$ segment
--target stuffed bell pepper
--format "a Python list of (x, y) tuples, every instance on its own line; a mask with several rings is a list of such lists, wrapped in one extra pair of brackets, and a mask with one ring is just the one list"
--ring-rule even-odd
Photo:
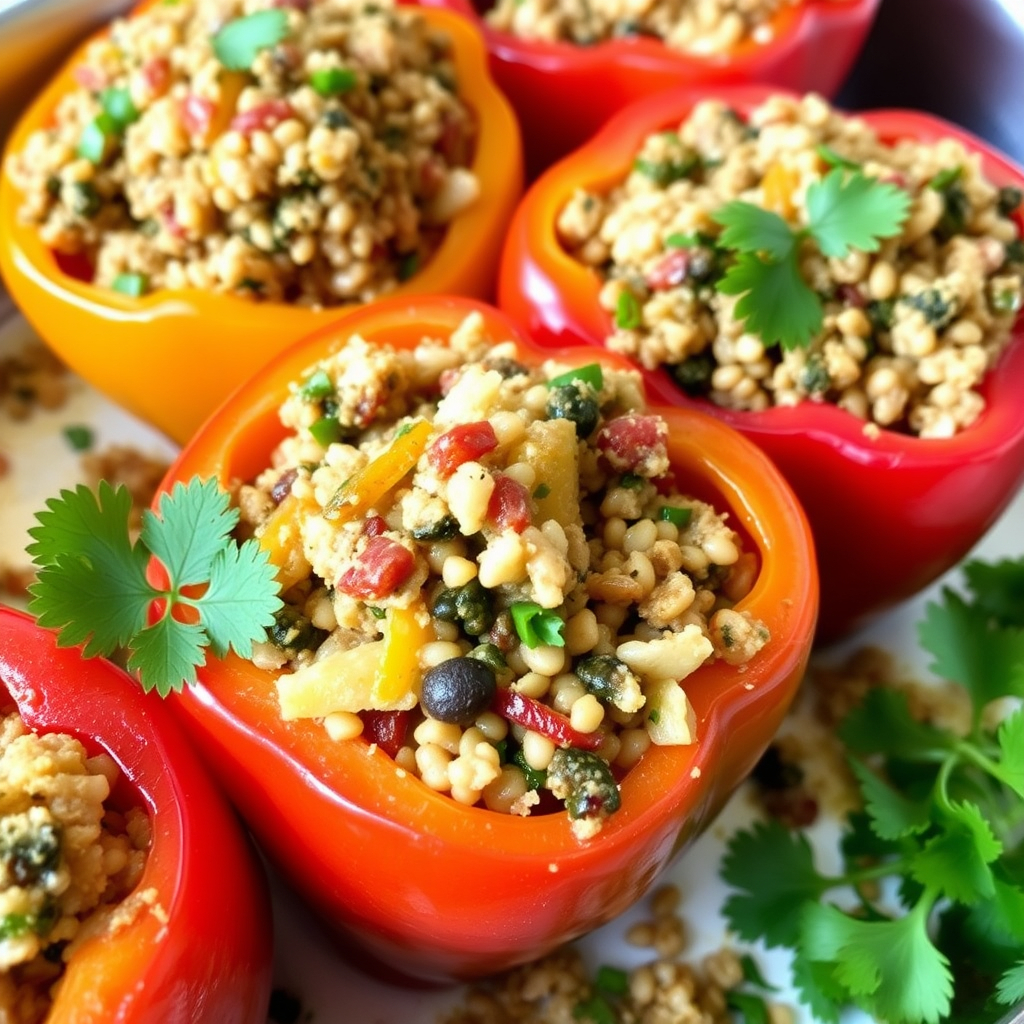
[(845, 115), (814, 94), (801, 97), (755, 88), (703, 95), (681, 90), (635, 106), (537, 183), (520, 208), (503, 257), (500, 299), (502, 307), (544, 346), (587, 342), (631, 357), (661, 400), (711, 413), (758, 443), (783, 471), (810, 516), (822, 577), (821, 640), (836, 639), (879, 611), (917, 592), (958, 561), (996, 519), (1024, 479), (1024, 407), (1015, 394), (1024, 369), (1024, 336), (1019, 317), (1024, 259), (1019, 220), (1024, 174), (976, 138), (936, 118), (903, 110)]
[(191, 1024), (264, 1024), (270, 992), (272, 950), (267, 882), (232, 812), (207, 777), (168, 709), (145, 697), (125, 673), (108, 662), (83, 660), (78, 649), (58, 647), (53, 634), (19, 611), (0, 609), (0, 974), (0, 1017), (15, 1024), (148, 1024), (158, 1021), (187, 1021)]
[(250, 656), (207, 657), (195, 683), (169, 699), (264, 849), (311, 904), (370, 960), (400, 974), (433, 981), (472, 977), (521, 963), (612, 918), (643, 894), (663, 866), (704, 828), (764, 750), (797, 688), (813, 634), (817, 605), (815, 557), (803, 513), (778, 473), (753, 445), (705, 414), (646, 406), (639, 374), (621, 358), (594, 350), (544, 354), (520, 338), (497, 310), (469, 300), (441, 297), (374, 303), (294, 346), (255, 375), (201, 429), (168, 473), (163, 497), (196, 480), (217, 480), (237, 511), (236, 540), (258, 545), (276, 574), (280, 606)]
[(832, 95), (839, 87), (858, 54), (874, 18), (879, 0), (711, 0), (699, 3), (688, 0), (660, 0), (642, 5), (617, 2), (590, 4), (572, 0), (503, 0), (483, 5), (466, 0), (418, 0), (424, 6), (450, 8), (471, 17), (483, 31), (496, 80), (514, 106), (523, 129), (527, 168), (531, 178), (590, 137), (608, 118), (630, 102), (668, 88), (689, 85), (709, 87), (757, 82)]
[(502, 236), (521, 189), (520, 138), (513, 111), (490, 79), (484, 47), (475, 29), (448, 12), (336, 0), (243, 5), (237, 0), (147, 2), (78, 49), (24, 115), (9, 140), (0, 192), (0, 265), (8, 290), (38, 332), (76, 372), (120, 404), (182, 442), (242, 377), (240, 366), (253, 366), (337, 314), (331, 308), (367, 302), (383, 294), (452, 293), (486, 297), (493, 287), (497, 258), (494, 239)]

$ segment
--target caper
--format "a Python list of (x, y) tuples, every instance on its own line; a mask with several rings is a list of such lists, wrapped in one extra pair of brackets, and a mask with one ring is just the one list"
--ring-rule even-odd
[(643, 705), (643, 696), (639, 678), (623, 661), (613, 655), (603, 654), (592, 654), (580, 660), (576, 665), (574, 671), (587, 690), (600, 700), (612, 704), (629, 713), (637, 710)]
[(546, 785), (557, 798), (563, 801), (571, 819), (605, 818), (619, 809), (621, 800), (618, 786), (608, 764), (593, 752), (570, 747), (557, 749), (547, 769)]
[(476, 717), (490, 706), (496, 689), (496, 678), (494, 670), (480, 658), (458, 657), (442, 662), (424, 673), (420, 702), (422, 708), (430, 717), (440, 721), (464, 726), (470, 724)]
[(689, 357), (682, 362), (672, 366), (670, 372), (677, 385), (688, 395), (692, 397), (698, 397), (706, 395), (711, 390), (711, 380), (715, 365), (714, 357), (710, 351), (706, 350)]
[(314, 626), (308, 617), (292, 606), (284, 605), (274, 614), (274, 624), (267, 630), (269, 641), (276, 646), (288, 651), (315, 650), (328, 635), (325, 631)]
[(436, 596), (432, 611), (434, 616), (445, 621), (460, 623), (466, 634), (470, 636), (481, 636), (490, 629), (494, 621), (490, 593), (475, 579), (461, 587), (445, 588)]
[(598, 403), (591, 390), (587, 386), (581, 387), (576, 381), (551, 388), (546, 410), (549, 419), (564, 418), (575, 423), (577, 436), (582, 439), (589, 437), (596, 427), (599, 419), (600, 412)]

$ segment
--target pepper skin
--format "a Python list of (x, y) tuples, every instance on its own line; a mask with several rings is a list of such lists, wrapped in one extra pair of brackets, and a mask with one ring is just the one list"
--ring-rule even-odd
[[(117, 403), (182, 443), (243, 378), (238, 367), (259, 365), (289, 343), (336, 319), (340, 309), (314, 310), (191, 289), (155, 291), (137, 299), (93, 286), (63, 272), (32, 226), (18, 222), (20, 195), (5, 174), (0, 181), (0, 270), (10, 295), (38, 333), (73, 370)], [(477, 114), (478, 134), (471, 168), (482, 186), (478, 199), (452, 221), (437, 252), (423, 268), (393, 291), (393, 295), (449, 293), (488, 298), (493, 292), (500, 248), (494, 240), (502, 237), (522, 190), (522, 161), (519, 129), (510, 106), (490, 77), (484, 45), (475, 29), (452, 12), (424, 10), (426, 19), (451, 37), (461, 97)], [(22, 117), (8, 141), (7, 153), (21, 150), (32, 131), (45, 124), (60, 98), (77, 87), (72, 73), (83, 52), (78, 49)]]
[[(771, 408), (763, 412), (731, 411), (685, 395), (662, 370), (644, 373), (649, 389), (661, 401), (709, 413), (759, 444), (783, 472), (807, 511), (817, 548), (822, 588), (819, 640), (824, 644), (850, 633), (879, 613), (918, 592), (958, 562), (995, 521), (1024, 481), (1024, 406), (1019, 397), (1019, 381), (1024, 378), (1024, 322), (1019, 321), (1014, 338), (980, 389), (988, 407), (971, 427), (948, 440), (922, 439), (883, 430), (875, 441), (863, 434), (863, 422), (832, 404), (806, 402), (794, 408)], [(637, 104), (533, 186), (523, 202), (508, 236), (499, 285), (499, 305), (542, 345), (600, 344), (613, 331), (611, 315), (598, 304), (598, 276), (564, 251), (553, 228), (559, 211), (577, 187), (606, 191), (625, 178), (643, 137), (659, 128), (679, 124), (703, 95), (681, 89)], [(980, 154), (986, 175), (997, 184), (1024, 186), (1024, 172), (976, 138), (946, 122), (921, 113), (892, 110), (858, 114), (884, 138), (908, 137), (927, 142), (950, 136)], [(741, 113), (752, 109), (777, 90), (754, 87), (716, 93)]]
[(76, 736), (91, 754), (106, 751), (123, 771), (112, 797), (127, 806), (143, 806), (149, 815), (154, 836), (139, 889), (154, 889), (166, 919), (144, 910), (117, 932), (98, 935), (84, 943), (68, 965), (46, 1021), (55, 1024), (264, 1024), (269, 1003), (272, 957), (270, 908), (266, 879), (234, 815), (205, 772), (169, 711), (108, 661), (82, 658), (77, 648), (58, 648), (54, 634), (37, 626), (27, 614), (0, 607), (0, 696), (5, 688), (27, 725), (36, 732), (63, 732)]
[[(757, 448), (710, 417), (688, 411), (659, 409), (670, 421), (670, 457), (682, 487), (719, 503), (761, 562), (754, 590), (738, 605), (768, 625), (771, 641), (741, 673), (720, 661), (703, 667), (687, 678), (686, 689), (696, 713), (698, 742), (690, 747), (653, 747), (622, 782), (622, 806), (593, 840), (583, 845), (573, 837), (566, 814), (514, 817), (460, 804), (405, 772), (365, 737), (334, 743), (317, 721), (280, 719), (273, 674), (232, 656), (199, 669), (199, 682), (170, 701), (261, 845), (301, 894), (353, 945), (394, 974), (435, 982), (477, 976), (524, 962), (611, 919), (641, 897), (667, 862), (706, 827), (767, 746), (798, 686), (809, 650), (817, 606), (817, 581), (812, 546), (803, 513), (779, 475)], [(194, 476), (218, 478), (223, 485), (252, 478), (266, 465), (271, 449), (285, 433), (276, 413), (292, 382), (348, 334), (410, 348), (424, 336), (446, 338), (471, 310), (480, 310), (490, 339), (517, 339), (528, 362), (543, 358), (496, 310), (470, 300), (436, 296), (412, 302), (387, 300), (356, 311), (284, 353), (249, 380), (201, 429), (170, 470), (160, 490)], [(595, 360), (589, 348), (565, 357), (578, 366)], [(625, 366), (619, 358), (603, 352), (596, 357), (609, 366)]]
[(485, 37), (495, 79), (513, 104), (523, 130), (528, 175), (530, 179), (588, 139), (612, 115), (631, 102), (669, 88), (687, 85), (710, 87), (758, 82), (801, 91), (816, 91), (830, 98), (839, 88), (863, 45), (880, 0), (808, 0), (796, 5), (784, 4), (771, 23), (771, 40), (760, 44), (747, 39), (725, 54), (703, 57), (671, 50), (658, 39), (640, 37), (615, 39), (586, 47), (568, 43), (525, 40), (509, 32), (493, 29), (480, 17), (471, 0), (417, 0), (422, 6), (447, 8), (461, 12), (478, 24)]

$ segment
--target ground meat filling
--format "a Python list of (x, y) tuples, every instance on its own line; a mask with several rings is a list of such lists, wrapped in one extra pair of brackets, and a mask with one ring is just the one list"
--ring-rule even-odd
[(39, 735), (28, 731), (17, 712), (9, 709), (0, 719), (0, 1019), (11, 1024), (39, 1024), (50, 1010), (52, 992), (78, 944), (101, 929), (140, 881), (150, 840), (149, 820), (142, 811), (116, 812), (105, 805), (118, 770), (108, 755), (89, 757), (79, 741), (62, 734)]
[(520, 816), (565, 807), (579, 839), (593, 836), (619, 805), (619, 780), (653, 744), (689, 744), (696, 738), (693, 712), (680, 681), (714, 657), (742, 667), (769, 641), (766, 628), (734, 607), (756, 579), (757, 561), (719, 511), (688, 494), (669, 468), (665, 421), (645, 411), (638, 373), (597, 367), (523, 366), (513, 342), (492, 344), (474, 313), (445, 340), (425, 339), (412, 351), (369, 344), (356, 336), (297, 382), (280, 412), (288, 433), (259, 477), (236, 490), (243, 531), (256, 535), (278, 568), (286, 605), (266, 644), (257, 647), (255, 663), (276, 673), (280, 708), (285, 719), (316, 718), (339, 743), (363, 734), (430, 787), (462, 803)]
[[(93, 44), (75, 72), (80, 87), (60, 101), (52, 125), (35, 133), (6, 166), (13, 182), (24, 194), (19, 216), (38, 227), (44, 243), (59, 253), (86, 258), (98, 283), (135, 296), (156, 289), (196, 288), (316, 307), (374, 298), (417, 272), (435, 250), (446, 224), (477, 197), (478, 181), (468, 169), (475, 137), (474, 116), (458, 96), (450, 42), (411, 7), (398, 7), (389, 0), (325, 0), (271, 5), (268, 0), (180, 0), (113, 23), (109, 37)], [(239, 25), (255, 43), (239, 54)]]
[[(861, 120), (838, 113), (818, 96), (769, 98), (745, 120), (720, 101), (701, 102), (678, 128), (648, 137), (627, 179), (606, 195), (579, 191), (560, 213), (556, 230), (565, 249), (602, 275), (601, 304), (616, 315), (625, 302), (636, 313), (625, 320), (619, 314), (607, 345), (651, 368), (665, 365), (682, 389), (728, 408), (754, 411), (808, 400), (833, 402), (868, 422), (869, 431), (884, 427), (926, 437), (948, 437), (973, 424), (985, 405), (978, 386), (1009, 340), (1021, 304), (1024, 255), (1017, 219), (1021, 196), (1015, 188), (999, 188), (984, 177), (978, 159), (955, 141), (885, 143)], [(824, 303), (824, 325), (808, 346), (783, 351), (748, 332), (734, 314), (737, 298), (715, 289), (731, 257), (715, 245), (722, 228), (710, 217), (735, 198), (771, 209), (796, 228), (808, 220), (804, 203), (809, 183), (820, 180), (840, 160), (871, 178), (893, 182), (910, 193), (910, 211), (898, 235), (883, 240), (876, 254), (854, 250), (842, 261), (808, 249), (800, 270)]]
[(584, 46), (615, 38), (652, 36), (662, 40), (670, 48), (698, 56), (712, 56), (726, 53), (747, 39), (764, 45), (774, 38), (772, 20), (781, 10), (801, 4), (807, 0), (648, 0), (638, 3), (627, 0), (498, 0), (486, 16), (491, 25), (527, 39), (569, 42)]

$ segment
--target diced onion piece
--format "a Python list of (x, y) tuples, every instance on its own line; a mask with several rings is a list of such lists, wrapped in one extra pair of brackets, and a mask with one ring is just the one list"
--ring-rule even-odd
[(645, 724), (652, 743), (663, 746), (692, 744), (696, 738), (696, 720), (692, 706), (682, 686), (675, 679), (663, 679), (648, 685), (645, 689), (647, 698)]

